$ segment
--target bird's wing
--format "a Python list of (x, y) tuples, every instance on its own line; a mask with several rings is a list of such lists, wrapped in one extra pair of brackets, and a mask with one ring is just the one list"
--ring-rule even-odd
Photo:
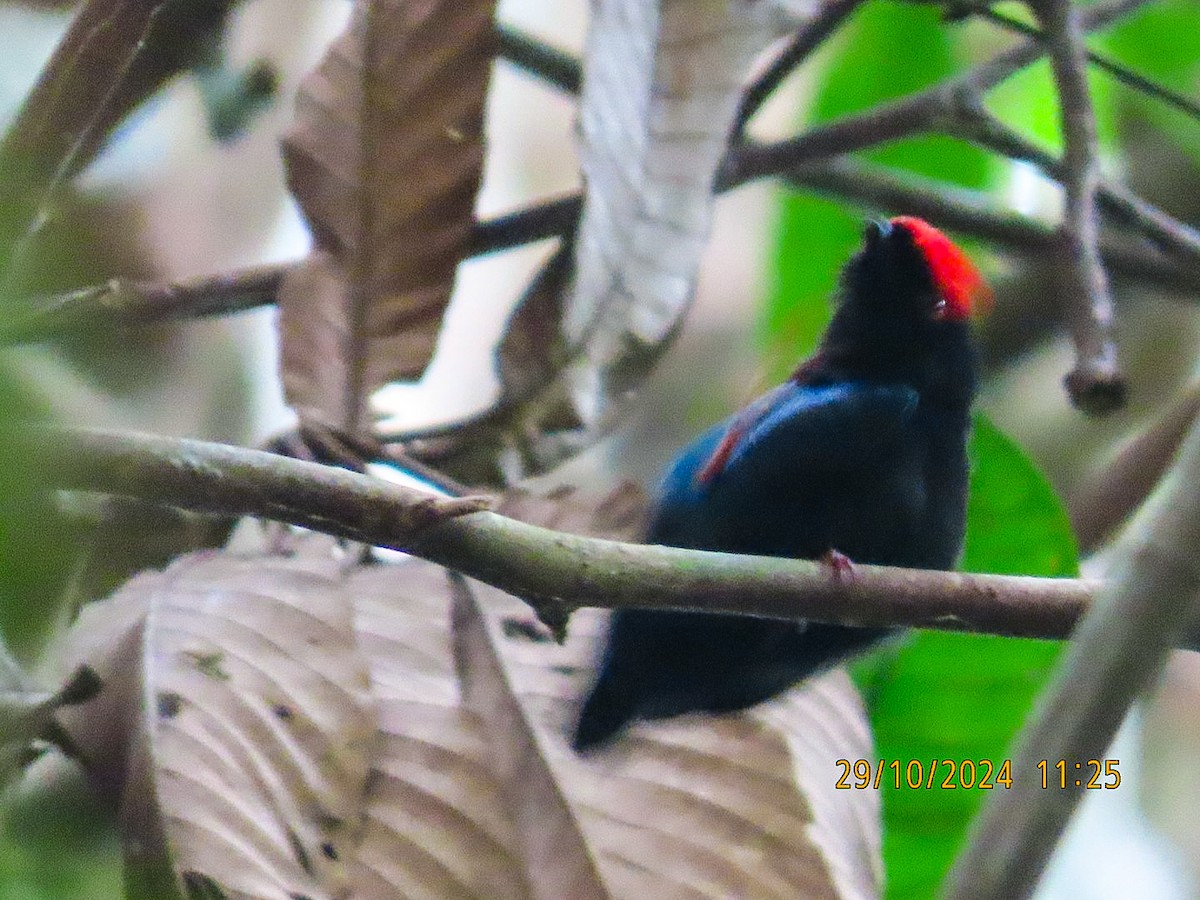
[(777, 465), (794, 471), (800, 468), (820, 470), (825, 462), (838, 469), (881, 454), (911, 426), (918, 402), (917, 392), (909, 386), (894, 384), (875, 385), (853, 382), (814, 387), (788, 382), (765, 395), (724, 424), (723, 436), (696, 475), (697, 487), (702, 489), (722, 478), (764, 477)]

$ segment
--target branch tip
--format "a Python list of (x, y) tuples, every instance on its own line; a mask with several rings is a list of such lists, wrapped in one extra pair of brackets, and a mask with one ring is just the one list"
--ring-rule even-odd
[(1072, 405), (1089, 415), (1096, 416), (1108, 415), (1124, 407), (1127, 399), (1127, 383), (1123, 375), (1114, 368), (1090, 366), (1081, 364), (1065, 376), (1064, 383)]

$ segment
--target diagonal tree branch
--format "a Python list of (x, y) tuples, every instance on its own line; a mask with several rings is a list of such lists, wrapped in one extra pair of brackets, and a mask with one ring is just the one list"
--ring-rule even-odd
[(747, 87), (737, 111), (733, 127), (734, 141), (740, 140), (748, 123), (784, 80), (839, 28), (854, 11), (862, 4), (864, 0), (834, 0), (822, 6), (816, 17), (788, 41), (758, 78)]
[[(35, 301), (33, 312), (0, 328), (0, 346), (41, 341), (67, 332), (94, 327), (132, 327), (177, 320), (232, 314), (271, 304), (288, 264), (178, 282), (150, 283), (119, 279)], [(885, 168), (848, 157), (837, 157), (796, 166), (782, 176), (792, 185), (868, 207), (919, 215), (944, 228), (977, 237), (1016, 253), (1047, 253), (1056, 243), (1055, 231), (1040, 222), (1015, 212), (994, 208), (984, 194), (910, 175), (898, 176)], [(1192, 249), (1193, 231), (1129, 194), (1132, 205), (1119, 219), (1151, 238), (1152, 222), (1159, 219), (1165, 234), (1175, 235), (1171, 242), (1155, 241), (1156, 245), (1176, 250), (1171, 257), (1124, 242), (1107, 240), (1102, 243), (1102, 257), (1112, 272), (1193, 297), (1200, 288), (1200, 266), (1188, 262), (1200, 259), (1200, 245)], [(577, 221), (582, 197), (577, 192), (478, 223), (471, 244), (471, 253), (481, 255), (569, 233)], [(1048, 154), (1039, 161), (1037, 147), (1025, 143), (1009, 145), (1008, 156), (1057, 165)], [(1002, 139), (994, 132), (978, 141), (985, 144)], [(1101, 190), (1101, 202), (1117, 195)]]
[[(1044, 56), (1047, 48), (1037, 40), (1031, 40), (997, 55), (974, 69), (911, 95), (809, 130), (793, 138), (767, 143), (747, 143), (731, 156), (721, 179), (721, 184), (734, 184), (786, 170), (817, 158), (851, 152), (928, 131), (939, 131), (954, 134), (956, 125), (982, 103), (983, 95), (1017, 72)], [(1086, 33), (1106, 27), (1145, 4), (1150, 0), (1110, 0), (1092, 5), (1080, 13), (1080, 28)]]
[(477, 223), (471, 238), (468, 251), (471, 256), (477, 256), (499, 251), (554, 237), (561, 237), (573, 232), (577, 224), (582, 203), (580, 194), (576, 192), (541, 202), (532, 206)]
[(578, 95), (582, 82), (582, 68), (579, 60), (572, 55), (549, 45), (519, 30), (500, 23), (497, 28), (499, 55), (510, 63), (567, 94)]
[(35, 311), (15, 321), (0, 325), (0, 345), (34, 342), (69, 331), (100, 327), (140, 326), (185, 318), (196, 318), (240, 312), (272, 303), (287, 266), (270, 266), (223, 275), (163, 283), (153, 283), (113, 279), (105, 283), (37, 301)]
[(1097, 549), (1150, 495), (1173, 461), (1181, 444), (1200, 418), (1200, 381), (1193, 381), (1163, 414), (1123, 445), (1112, 459), (1077, 485), (1067, 502), (1071, 522), (1081, 553), (1089, 553)]
[[(1200, 233), (1144, 200), (1125, 187), (1108, 181), (1101, 174), (1096, 189), (1096, 197), (1101, 211), (1111, 218), (1140, 233), (1163, 252), (1194, 263), (1200, 259)], [(1027, 139), (993, 116), (981, 106), (966, 110), (957, 127), (957, 136), (969, 140), (983, 148), (1015, 160), (1023, 160), (1035, 165), (1050, 178), (1063, 183), (1066, 177), (1065, 163)]]
[[(274, 303), (279, 285), (295, 263), (261, 267), (227, 274), (163, 283), (129, 281), (121, 278), (31, 302), (33, 311), (12, 322), (0, 325), (0, 346), (41, 341), (66, 332), (95, 327), (123, 327), (148, 325), (161, 322), (237, 313)], [(468, 246), (471, 255), (482, 255), (569, 233), (579, 216), (580, 195), (573, 194), (477, 223)]]
[[(996, 208), (983, 193), (922, 178), (908, 173), (894, 174), (884, 167), (845, 157), (799, 166), (783, 177), (790, 184), (869, 207), (918, 215), (941, 227), (980, 238), (1013, 252), (1046, 254), (1059, 244), (1055, 230), (1039, 221), (1017, 213)], [(1188, 266), (1158, 252), (1124, 242), (1104, 240), (1101, 247), (1103, 259), (1112, 271), (1190, 295), (1200, 289), (1200, 266)]]
[[(1088, 49), (1086, 54), (1087, 62), (1127, 87), (1151, 97), (1200, 121), (1200, 104), (1132, 70), (1109, 57)], [(969, 14), (986, 20), (1014, 32), (1041, 40), (1045, 40), (1045, 34), (1037, 29), (1002, 13), (989, 6), (970, 7)]]

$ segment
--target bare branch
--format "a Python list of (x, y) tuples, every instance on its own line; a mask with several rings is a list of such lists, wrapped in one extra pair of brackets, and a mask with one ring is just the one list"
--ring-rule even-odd
[(68, 331), (98, 327), (110, 328), (146, 325), (183, 318), (195, 318), (239, 312), (273, 303), (286, 266), (271, 266), (216, 276), (165, 283), (151, 283), (113, 279), (105, 283), (34, 302), (35, 311), (16, 321), (0, 326), (0, 345), (34, 342)]
[[(954, 127), (963, 114), (979, 106), (983, 95), (1012, 75), (1045, 55), (1046, 49), (1039, 41), (1030, 40), (1000, 54), (974, 69), (916, 93), (856, 115), (847, 116), (789, 139), (768, 143), (743, 145), (727, 164), (720, 183), (735, 184), (787, 170), (814, 159), (862, 149), (928, 131), (954, 132)], [(1085, 33), (1103, 28), (1145, 4), (1149, 0), (1111, 0), (1091, 5), (1080, 13), (1080, 26)]]
[(566, 93), (576, 95), (580, 92), (582, 80), (582, 68), (578, 59), (573, 56), (536, 39), (517, 29), (501, 24), (497, 29), (500, 56), (519, 68)]
[(1170, 648), (1176, 646), (1194, 620), (1200, 593), (1200, 568), (1195, 551), (1200, 542), (1200, 430), (1194, 426), (1173, 468), (1127, 533), (1112, 569), (1112, 578), (1100, 589), (1094, 609), (1081, 621), (1061, 668), (1040, 701), (1032, 722), (1022, 733), (1012, 766), (1014, 777), (1011, 789), (996, 793), (973, 824), (967, 847), (952, 869), (944, 895), (951, 900), (1004, 900), (1029, 895), (1084, 791), (1071, 785), (1043, 790), (1036, 774), (1038, 760), (1065, 760), (1070, 773), (1090, 759), (1102, 759), (1131, 703), (1154, 683)]
[[(153, 283), (113, 279), (108, 282), (29, 302), (33, 310), (14, 322), (0, 325), (0, 346), (41, 341), (66, 332), (90, 328), (135, 327), (169, 321), (231, 314), (273, 304), (282, 278), (294, 264), (285, 264), (175, 282)], [(573, 232), (582, 202), (576, 193), (477, 223), (468, 246), (471, 255), (482, 255)]]
[[(120, 279), (32, 302), (35, 311), (0, 329), (0, 346), (40, 341), (66, 332), (93, 327), (133, 327), (166, 321), (232, 314), (272, 303), (287, 264), (171, 283), (130, 282)], [(942, 227), (981, 238), (1014, 252), (1045, 253), (1055, 244), (1055, 232), (1034, 219), (993, 207), (983, 194), (910, 175), (895, 176), (882, 167), (842, 157), (800, 165), (782, 174), (794, 185), (867, 206), (919, 215)], [(1200, 288), (1200, 268), (1186, 260), (1200, 260), (1200, 241), (1194, 231), (1126, 192), (1130, 203), (1120, 220), (1154, 240), (1154, 228), (1163, 238), (1154, 243), (1174, 251), (1178, 261), (1127, 243), (1108, 241), (1101, 246), (1104, 260), (1112, 271), (1191, 296)], [(574, 232), (582, 197), (574, 193), (477, 223), (470, 247), (472, 255), (482, 255)], [(1012, 143), (1000, 150), (1001, 132), (990, 131), (986, 137), (981, 125), (977, 139), (1008, 155), (1048, 166), (1048, 174), (1056, 177), (1058, 162), (1029, 143)], [(1100, 201), (1117, 198), (1124, 189), (1109, 185), (1101, 189)]]
[[(1059, 245), (1055, 230), (1036, 220), (1011, 211), (996, 209), (985, 194), (927, 179), (910, 173), (894, 174), (882, 166), (843, 157), (800, 166), (785, 175), (785, 180), (794, 185), (877, 209), (918, 215), (944, 228), (981, 238), (1013, 252), (1046, 254)], [(1200, 267), (1183, 265), (1155, 251), (1109, 240), (1102, 242), (1102, 255), (1106, 265), (1113, 271), (1173, 290), (1187, 292), (1189, 297), (1200, 289)]]
[(741, 137), (748, 123), (770, 96), (790, 74), (839, 28), (844, 21), (862, 4), (863, 0), (833, 0), (822, 7), (815, 18), (810, 21), (789, 40), (759, 77), (747, 87), (738, 108), (733, 127), (735, 141)]
[(550, 238), (567, 236), (573, 233), (578, 223), (582, 202), (580, 193), (573, 193), (477, 223), (468, 248), (469, 255), (475, 256), (482, 255)]
[(1076, 365), (1064, 380), (1073, 403), (1086, 412), (1103, 414), (1123, 405), (1127, 387), (1118, 367), (1116, 344), (1113, 337), (1114, 313), (1109, 282), (1100, 257), (1097, 200), (1100, 175), (1095, 115), (1086, 76), (1086, 58), (1080, 11), (1071, 0), (1040, 0), (1033, 5), (1044, 26), (1058, 97), (1064, 147), (1063, 176), (1065, 207), (1061, 228), (1067, 317), (1076, 350)]
[[(1142, 234), (1145, 238), (1161, 250), (1195, 266), (1200, 260), (1200, 233), (1144, 200), (1125, 187), (1099, 177), (1096, 194), (1101, 211), (1111, 218)], [(1049, 177), (1060, 182), (1066, 179), (1065, 163), (1028, 140), (979, 106), (963, 112), (963, 116), (956, 128), (956, 136), (967, 139), (984, 148), (1007, 157), (1032, 163)]]
[[(1136, 91), (1143, 93), (1200, 121), (1200, 105), (1189, 98), (1131, 70), (1126, 66), (1104, 55), (1088, 49), (1085, 57), (1092, 66), (1103, 71), (1120, 83)], [(989, 21), (1002, 27), (1029, 37), (1044, 39), (1044, 34), (1035, 28), (1006, 15), (989, 6), (971, 7), (970, 14)]]
[(105, 431), (38, 426), (13, 430), (11, 439), (28, 443), (46, 467), (47, 478), (58, 487), (136, 497), (195, 511), (254, 516), (299, 525), (360, 542), (410, 552), (524, 598), (538, 609), (563, 615), (580, 606), (677, 608), (815, 620), (867, 626), (895, 625), (1047, 638), (1065, 638), (1088, 606), (1096, 585), (1085, 581), (941, 572), (858, 565), (853, 580), (834, 577), (819, 563), (620, 543), (549, 531), (480, 509), (479, 498), (443, 499), (366, 476), (252, 450), (202, 442)]

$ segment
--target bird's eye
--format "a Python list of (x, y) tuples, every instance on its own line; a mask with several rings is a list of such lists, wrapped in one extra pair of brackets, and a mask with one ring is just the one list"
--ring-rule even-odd
[(931, 318), (936, 321), (944, 320), (947, 316), (948, 310), (948, 306), (947, 301), (943, 298), (939, 297), (936, 301), (931, 312)]

